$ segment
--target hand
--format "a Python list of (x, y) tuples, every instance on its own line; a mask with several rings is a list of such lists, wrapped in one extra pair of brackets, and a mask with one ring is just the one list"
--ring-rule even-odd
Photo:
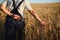
[(21, 18), (19, 15), (15, 14), (11, 17), (16, 20), (22, 19)]
[(41, 21), (40, 23), (43, 29), (44, 27), (45, 29), (46, 23), (45, 21)]

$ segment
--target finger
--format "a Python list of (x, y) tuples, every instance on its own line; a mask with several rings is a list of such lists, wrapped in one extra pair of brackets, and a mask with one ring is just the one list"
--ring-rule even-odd
[(14, 19), (18, 19), (18, 17), (14, 17)]
[(19, 16), (18, 19), (21, 19)]

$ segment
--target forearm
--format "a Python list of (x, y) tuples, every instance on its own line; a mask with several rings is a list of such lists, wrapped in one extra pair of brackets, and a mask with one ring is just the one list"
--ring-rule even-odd
[(43, 22), (42, 21), (38, 16), (34, 10), (28, 10), (34, 18), (36, 18), (39, 22)]
[(1, 10), (6, 14), (10, 16), (14, 14), (10, 13), (10, 11), (6, 10), (8, 9), (3, 6), (1, 6)]

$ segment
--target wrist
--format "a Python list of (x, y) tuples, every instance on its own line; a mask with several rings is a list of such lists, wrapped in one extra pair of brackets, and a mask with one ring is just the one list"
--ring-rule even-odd
[(12, 12), (11, 14), (8, 15), (12, 17), (13, 17), (13, 16)]
[(41, 23), (42, 23), (42, 20), (41, 19), (37, 20)]

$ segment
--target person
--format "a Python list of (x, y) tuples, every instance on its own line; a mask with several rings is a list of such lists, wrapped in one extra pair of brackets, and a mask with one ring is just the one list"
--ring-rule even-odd
[[(23, 12), (25, 8), (27, 9), (34, 18), (36, 18), (37, 21), (43, 26), (45, 26), (46, 22), (45, 22), (40, 19), (36, 13), (38, 13), (32, 9), (28, 0), (24, 0), (23, 1), (17, 9), (20, 15), (17, 14), (17, 10), (16, 12), (15, 10), (13, 14), (12, 10), (15, 9), (16, 6), (17, 8), (17, 6), (22, 0), (4, 0), (4, 1), (1, 6), (2, 11), (6, 14), (7, 14), (6, 18), (5, 27), (5, 40), (16, 40), (16, 30), (18, 33), (18, 40), (24, 40), (22, 36), (23, 35), (22, 30), (23, 30), (25, 25), (25, 21), (21, 21), (24, 19), (24, 15)], [(14, 2), (15, 4), (15, 8), (14, 6)]]

